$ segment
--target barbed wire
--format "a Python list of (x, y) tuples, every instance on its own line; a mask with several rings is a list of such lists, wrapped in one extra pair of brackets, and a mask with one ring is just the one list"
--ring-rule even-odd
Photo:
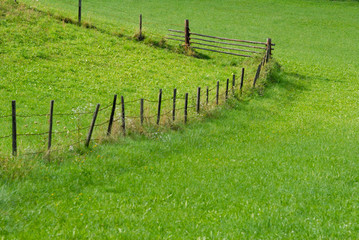
[(6, 135), (8, 136), (4, 136), (0, 137), (0, 139), (3, 139), (11, 137), (13, 135)]
[(45, 132), (41, 133), (27, 133), (23, 134), (25, 133), (16, 134), (16, 136), (36, 136), (47, 135), (50, 133), (48, 132)]
[(2, 118), (4, 118), (12, 117), (12, 115), (2, 115), (4, 116), (0, 116), (0, 120)]

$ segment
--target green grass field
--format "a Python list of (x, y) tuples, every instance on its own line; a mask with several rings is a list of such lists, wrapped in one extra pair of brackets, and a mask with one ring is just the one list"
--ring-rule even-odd
[[(274, 57), (282, 67), (273, 71), (265, 90), (240, 101), (232, 100), (202, 122), (192, 124), (179, 130), (155, 134), (150, 137), (135, 136), (95, 147), (88, 153), (80, 155), (70, 154), (57, 163), (48, 163), (40, 159), (15, 162), (12, 169), (2, 169), (0, 195), (0, 234), (5, 239), (55, 238), (60, 239), (102, 238), (125, 239), (355, 239), (359, 238), (358, 149), (358, 113), (357, 108), (359, 71), (357, 38), (359, 26), (357, 20), (359, 2), (311, 1), (225, 1), (210, 0), (206, 1), (122, 1), (115, 6), (115, 1), (103, 1), (99, 6), (93, 1), (85, 1), (83, 5), (93, 9), (84, 19), (110, 32), (119, 31), (130, 34), (135, 26), (125, 22), (116, 11), (123, 10), (135, 20), (139, 12), (153, 22), (182, 24), (184, 18), (189, 18), (194, 31), (231, 37), (259, 40), (271, 37), (276, 44)], [(188, 61), (185, 66), (194, 71), (186, 73), (185, 79), (207, 83), (239, 71), (241, 64), (240, 60), (212, 55), (210, 60), (196, 59), (128, 40), (69, 25), (64, 26), (51, 21), (52, 26), (66, 42), (73, 35), (74, 41), (82, 36), (88, 41), (93, 40), (93, 45), (76, 44), (86, 49), (75, 50), (71, 44), (58, 54), (51, 53), (48, 57), (63, 55), (55, 61), (45, 60), (38, 66), (34, 56), (22, 64), (23, 58), (16, 55), (25, 45), (9, 47), (1, 37), (1, 58), (5, 64), (1, 64), (1, 94), (8, 96), (2, 103), (2, 107), (15, 97), (20, 97), (25, 105), (27, 95), (37, 91), (30, 103), (38, 103), (35, 97), (46, 92), (35, 86), (19, 86), (17, 94), (12, 90), (10, 80), (22, 79), (23, 84), (36, 80), (36, 74), (23, 75), (33, 69), (43, 69), (50, 65), (48, 72), (42, 70), (44, 82), (55, 78), (51, 73), (60, 73), (62, 68), (67, 75), (68, 86), (77, 94), (67, 94), (70, 103), (86, 95), (97, 82), (98, 89), (108, 85), (96, 81), (92, 71), (81, 70), (84, 65), (74, 63), (70, 54), (94, 51), (98, 72), (102, 74), (102, 68), (116, 69), (116, 65), (106, 66), (110, 58), (96, 47), (100, 41), (112, 45), (110, 50), (118, 46), (117, 41), (143, 51), (151, 51), (152, 57), (147, 60), (157, 71), (158, 84), (152, 89), (148, 88), (148, 95), (162, 86), (172, 88), (178, 84), (187, 89), (177, 78), (183, 74), (181, 68), (184, 61)], [(75, 18), (77, 11), (62, 1), (26, 1), (31, 5)], [(107, 90), (95, 92), (90, 94), (93, 102), (108, 99)], [(6, 39), (20, 39), (6, 31), (8, 21), (1, 21), (0, 30)], [(77, 76), (84, 72), (89, 75), (83, 78), (84, 93), (77, 92)], [(15, 18), (13, 24), (27, 29), (28, 20), (16, 25), (19, 17), (3, 14), (2, 19)], [(126, 74), (117, 68), (113, 78), (127, 79)], [(154, 38), (165, 31), (153, 26)], [(52, 97), (50, 93), (44, 100), (44, 111), (48, 111), (45, 105)], [(128, 55), (137, 61), (138, 54), (128, 51)], [(177, 77), (166, 79), (167, 70)], [(24, 34), (19, 27), (19, 35), (29, 36), (33, 33)], [(130, 84), (136, 84), (134, 77), (128, 80)], [(38, 39), (46, 39), (50, 34), (45, 34)], [(55, 90), (59, 102), (62, 95)], [(105, 74), (104, 81), (112, 78)], [(35, 27), (42, 21), (35, 21)]]

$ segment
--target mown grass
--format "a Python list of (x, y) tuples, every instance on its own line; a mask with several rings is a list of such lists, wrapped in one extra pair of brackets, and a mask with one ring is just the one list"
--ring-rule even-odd
[[(7, 238), (90, 238), (153, 239), (358, 239), (358, 147), (358, 133), (357, 109), (359, 68), (356, 58), (359, 50), (355, 43), (358, 25), (354, 20), (359, 6), (355, 2), (299, 1), (284, 1), (235, 2), (229, 1), (226, 6), (220, 1), (206, 2), (207, 8), (214, 16), (220, 16), (224, 8), (229, 19), (240, 17), (243, 23), (238, 31), (248, 35), (267, 34), (256, 29), (271, 29), (271, 36), (276, 44), (275, 55), (283, 67), (272, 74), (265, 91), (241, 102), (231, 102), (231, 107), (225, 107), (203, 123), (190, 125), (183, 131), (157, 134), (152, 140), (140, 136), (124, 139), (120, 143), (97, 146), (94, 151), (58, 164), (47, 164), (41, 161), (35, 161), (32, 171), (25, 173), (27, 177), (13, 180), (2, 178), (1, 197), (1, 233)], [(170, 19), (179, 2), (167, 1), (165, 6)], [(201, 2), (197, 0), (191, 9), (201, 6)], [(207, 18), (203, 13), (200, 17), (205, 24)], [(236, 4), (241, 4), (241, 8), (235, 8)], [(243, 24), (253, 20), (251, 25)], [(152, 4), (156, 1), (145, 1)]]

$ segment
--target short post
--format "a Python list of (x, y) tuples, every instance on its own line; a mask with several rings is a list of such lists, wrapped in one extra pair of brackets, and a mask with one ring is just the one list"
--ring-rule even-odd
[(141, 98), (140, 103), (140, 117), (141, 125), (143, 125), (144, 117), (144, 100), (145, 99)]
[(188, 50), (190, 46), (190, 32), (189, 25), (189, 21), (187, 18), (185, 21), (185, 46), (186, 50)]
[(95, 124), (98, 113), (100, 106), (100, 104), (97, 104), (96, 109), (94, 113), (90, 128), (88, 134), (87, 139), (85, 145), (87, 147), (89, 147), (90, 142), (93, 131)]
[(200, 112), (200, 103), (201, 89), (202, 88), (198, 87), (197, 92), (197, 103), (196, 110), (199, 115)]
[(188, 93), (185, 94), (185, 98), (184, 113), (184, 123), (187, 123), (188, 107)]
[(227, 79), (226, 84), (226, 90), (225, 95), (225, 99), (228, 99), (228, 95), (229, 83), (229, 79)]
[(245, 68), (242, 68), (241, 78), (240, 87), (240, 93), (242, 96), (242, 91), (243, 87), (244, 79)]
[(157, 125), (159, 125), (160, 121), (161, 108), (162, 96), (162, 90), (161, 88), (159, 92), (158, 105), (157, 120)]
[(112, 127), (114, 119), (116, 106), (117, 99), (117, 95), (114, 95), (113, 105), (112, 108), (110, 117), (109, 122), (107, 133), (107, 136), (111, 135)]
[(13, 156), (16, 156), (17, 154), (17, 134), (16, 117), (16, 101), (12, 101), (12, 152)]
[(219, 102), (219, 81), (217, 81), (216, 92), (216, 103), (218, 106)]
[(173, 95), (173, 105), (172, 116), (172, 120), (175, 121), (176, 113), (176, 98), (177, 90), (178, 89), (174, 88)]
[(142, 40), (143, 39), (142, 32), (142, 14), (140, 14), (140, 18), (139, 31), (139, 40)]
[(79, 0), (78, 5), (78, 23), (80, 26), (81, 22), (81, 14), (82, 0)]
[(209, 88), (207, 85), (206, 90), (206, 103), (208, 106), (209, 100)]
[(124, 98), (125, 97), (121, 96), (121, 107), (122, 115), (121, 113), (122, 122), (122, 126), (121, 126), (123, 131), (123, 135), (126, 136), (126, 132), (125, 117), (125, 107)]
[(235, 73), (234, 75), (233, 73), (232, 84), (232, 93), (234, 94), (236, 79)]
[(267, 49), (266, 62), (268, 62), (268, 61), (271, 57), (272, 53), (271, 52), (272, 49), (270, 48), (272, 47), (271, 38), (267, 38)]
[(261, 65), (260, 63), (257, 69), (255, 77), (253, 83), (253, 89), (255, 87), (257, 79), (259, 78), (261, 69)]
[(52, 138), (53, 122), (53, 113), (54, 105), (54, 101), (53, 99), (50, 103), (50, 112), (49, 127), (48, 144), (48, 153), (49, 155), (52, 143)]

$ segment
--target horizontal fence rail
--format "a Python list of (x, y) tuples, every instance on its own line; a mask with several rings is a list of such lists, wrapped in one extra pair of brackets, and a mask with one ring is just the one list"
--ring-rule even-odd
[[(166, 39), (180, 42), (184, 43), (184, 47), (187, 49), (196, 49), (208, 51), (225, 54), (244, 57), (252, 57), (257, 56), (263, 54), (267, 55), (267, 51), (270, 56), (273, 50), (275, 50), (271, 47), (276, 45), (272, 44), (270, 38), (265, 42), (253, 41), (220, 37), (203, 34), (192, 32), (190, 32), (189, 27), (189, 22), (187, 19), (185, 22), (185, 31), (178, 30), (172, 29), (168, 29), (169, 33), (167, 34)], [(236, 53), (238, 52), (242, 52), (246, 54)], [(236, 46), (234, 47), (228, 47), (230, 46)]]

